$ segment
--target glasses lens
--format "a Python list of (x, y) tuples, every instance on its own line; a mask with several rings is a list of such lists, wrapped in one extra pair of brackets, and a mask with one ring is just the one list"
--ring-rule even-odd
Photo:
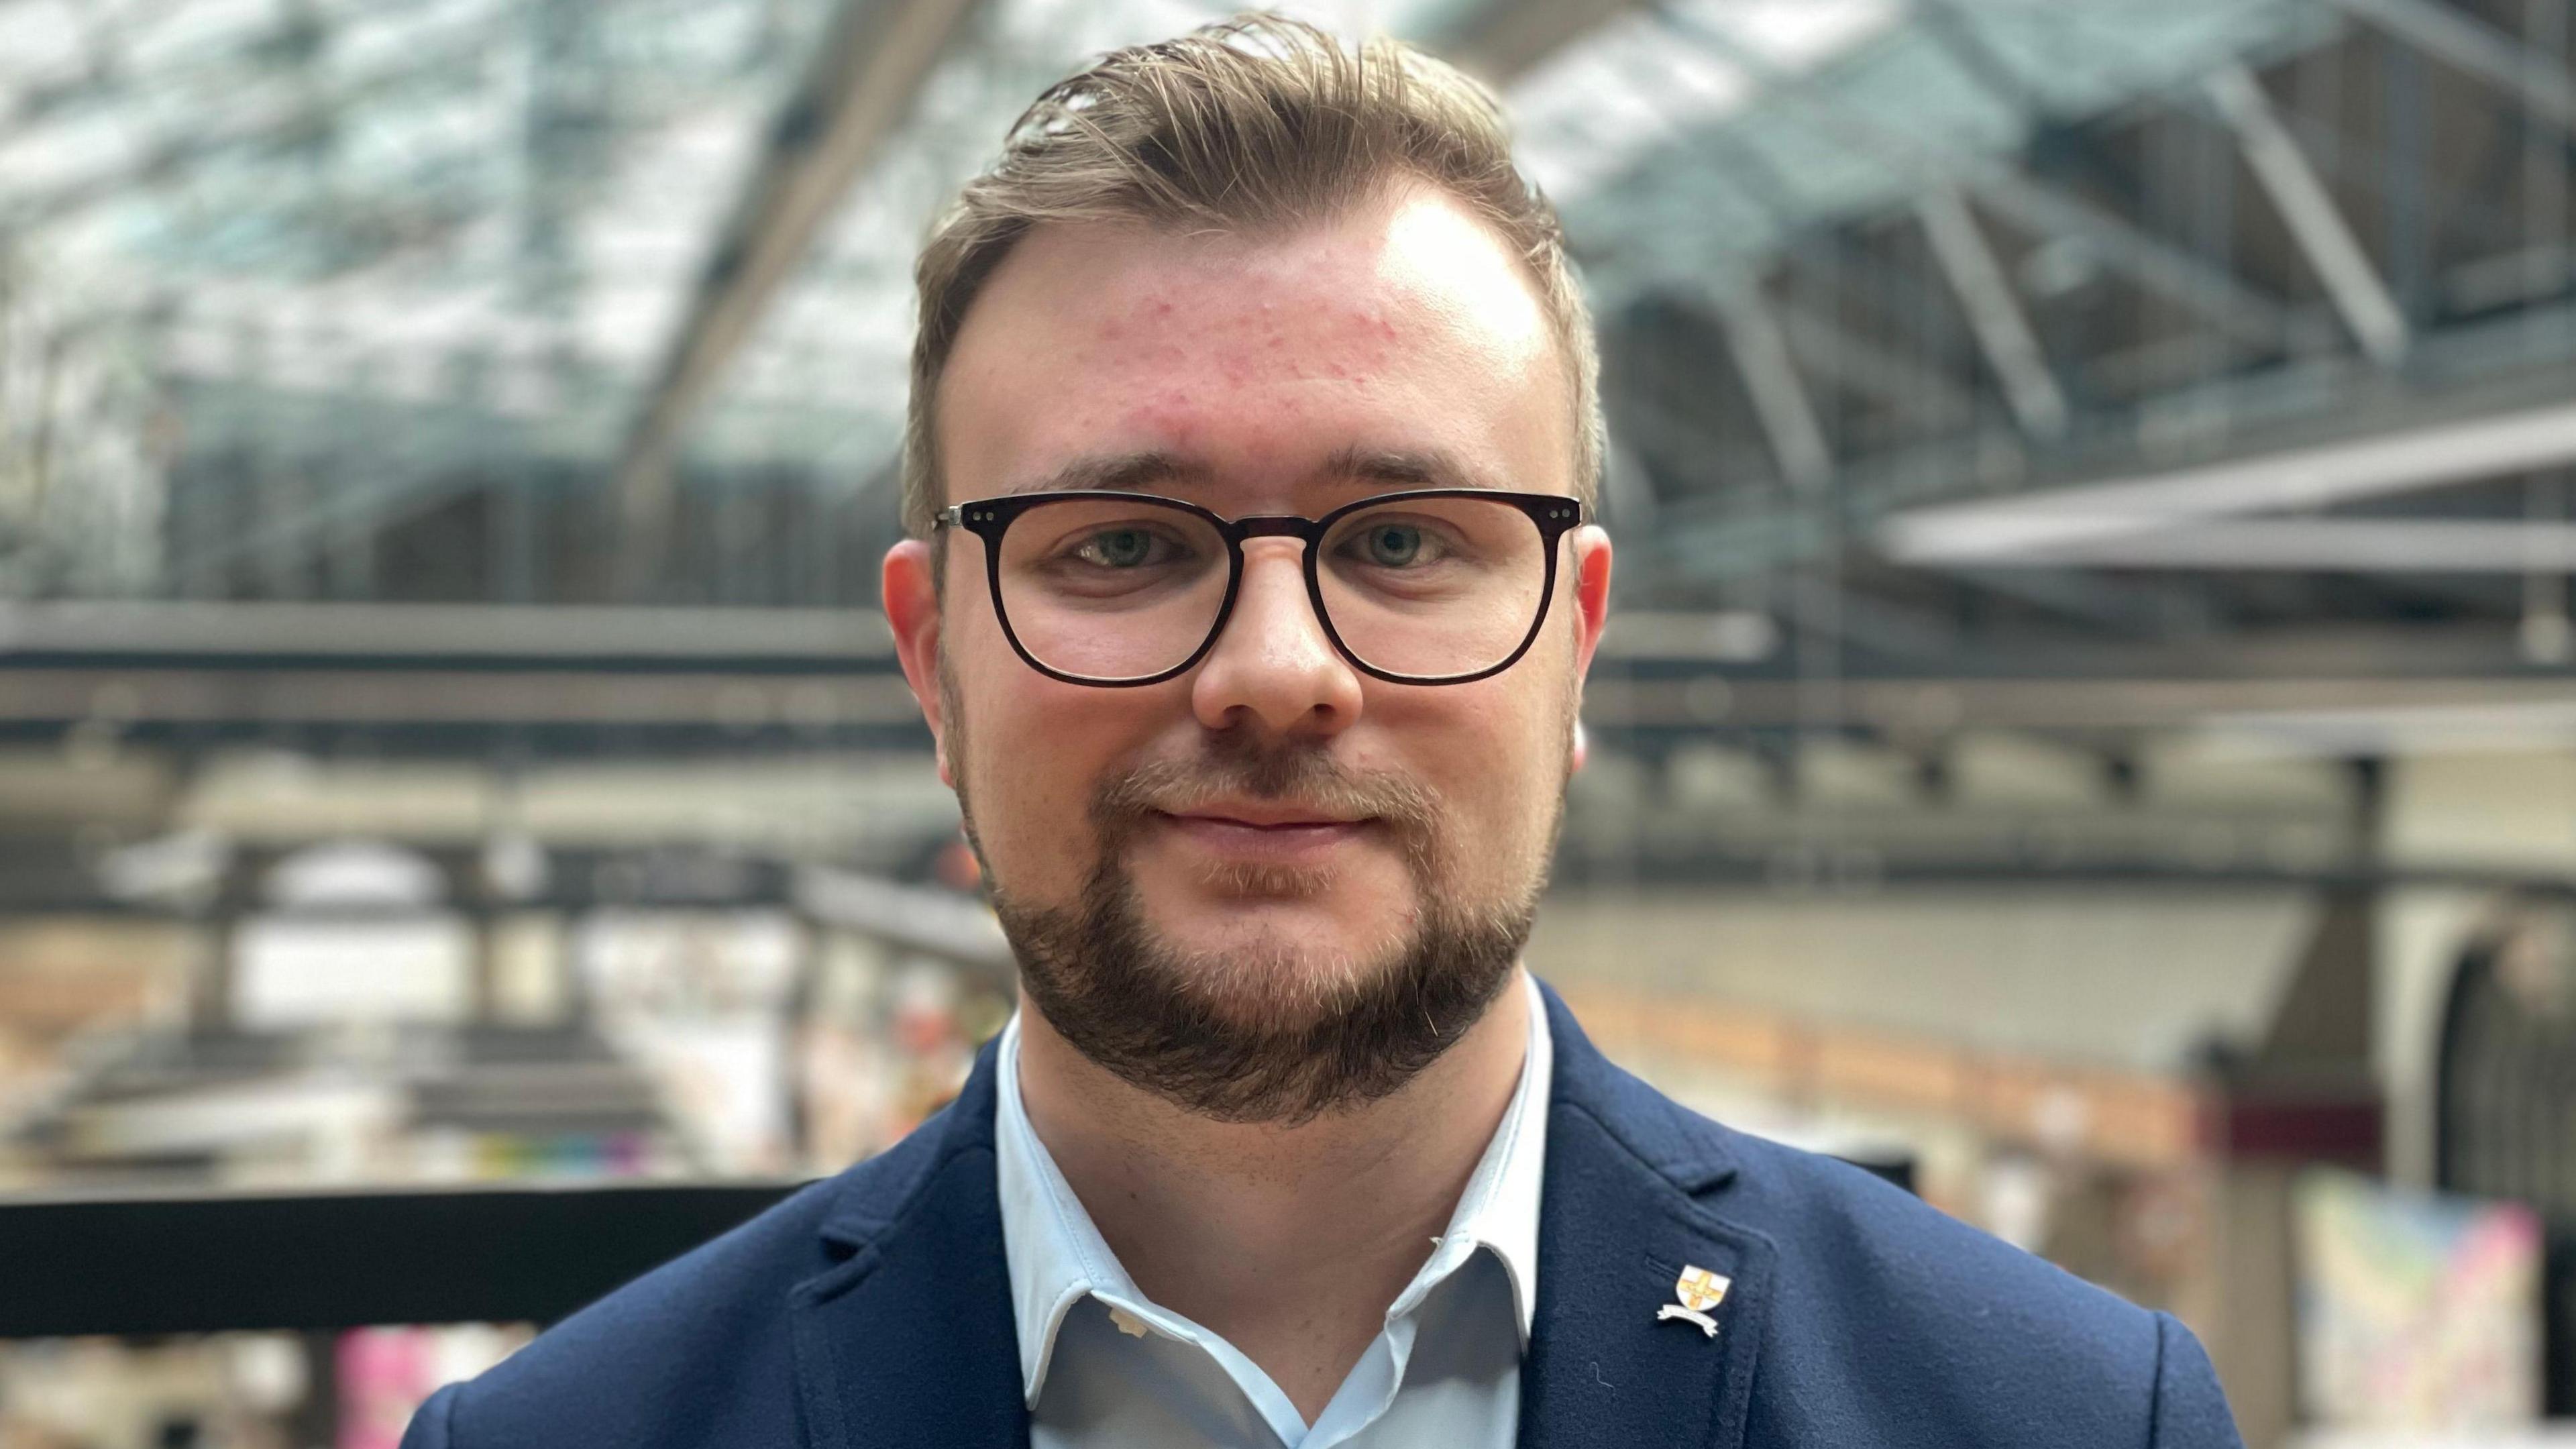
[(1501, 664), (1518, 649), (1538, 617), (1547, 581), (1547, 556), (1542, 534), (1518, 506), (1495, 500), (1464, 497), (1402, 500), (1359, 511), (1338, 521), (1323, 542), (1317, 563), (1326, 610), (1349, 652), (1374, 668), (1401, 675), (1436, 678), (1476, 673)]
[(1042, 503), (1019, 516), (1004, 535), (998, 560), (1000, 603), (1014, 633), (1031, 657), (1059, 673), (1095, 680), (1139, 679), (1162, 673), (1185, 663), (1209, 636), (1225, 598), (1229, 554), (1223, 538), (1207, 521), (1182, 510), (1128, 500), (1068, 499)]

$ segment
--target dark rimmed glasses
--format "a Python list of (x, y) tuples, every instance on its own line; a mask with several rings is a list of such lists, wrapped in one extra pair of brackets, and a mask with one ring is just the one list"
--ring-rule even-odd
[(1453, 488), (1373, 495), (1317, 517), (1255, 516), (1228, 520), (1184, 500), (1128, 492), (1074, 491), (1010, 495), (952, 505), (936, 516), (937, 526), (962, 528), (982, 540), (995, 611), (1012, 646), (1029, 666), (1061, 682), (1138, 687), (1172, 679), (1200, 663), (1220, 636), (1239, 593), (1246, 539), (1287, 536), (1304, 541), (1304, 574), (1311, 603), (1326, 634), (1344, 657), (1369, 676), (1400, 684), (1456, 684), (1487, 678), (1516, 663), (1540, 634), (1554, 590), (1560, 540), (1588, 519), (1588, 506), (1572, 497)]

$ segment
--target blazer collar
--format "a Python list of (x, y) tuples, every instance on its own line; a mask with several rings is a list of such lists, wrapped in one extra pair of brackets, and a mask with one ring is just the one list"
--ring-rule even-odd
[[(1612, 1065), (1591, 1045), (1558, 995), (1542, 986), (1554, 1056), (1539, 1234), (1540, 1269), (1534, 1326), (1520, 1381), (1522, 1449), (1610, 1449), (1647, 1443), (1740, 1449), (1777, 1256), (1768, 1236), (1722, 1217), (1713, 1206), (1738, 1172), (1722, 1130), (1688, 1113)], [(790, 1305), (797, 1370), (811, 1449), (897, 1444), (935, 1449), (1027, 1449), (1028, 1432), (998, 1198), (994, 1146), (996, 1051), (988, 1044), (957, 1101), (895, 1148), (850, 1171), (820, 1233), (836, 1265), (794, 1288)], [(1687, 1320), (1657, 1318), (1688, 1267), (1730, 1278), (1713, 1339)]]
[[(1693, 1116), (1610, 1064), (1586, 1038), (1553, 990), (1545, 992), (1556, 1056), (1540, 1234), (1541, 1264), (1536, 1327), (1522, 1370), (1521, 1449), (1605, 1449), (1646, 1443), (1741, 1449), (1755, 1366), (1770, 1301), (1776, 1250), (1767, 1235), (1721, 1218), (1711, 1205), (1738, 1173), (1723, 1130)], [(1694, 1267), (1730, 1280), (1723, 1300), (1706, 1314), (1718, 1327), (1713, 1338), (1686, 1317), (1659, 1318), (1660, 1307), (1677, 1302), (1679, 1279)]]
[[(1153, 1320), (1157, 1314), (1105, 1241), (1029, 1121), (1018, 1083), (1018, 1053), (1025, 1016), (1015, 1016), (998, 1038), (994, 1148), (1025, 1402), (1038, 1403), (1067, 1313), (1082, 1299), (1096, 1295)], [(1548, 1013), (1534, 978), (1522, 973), (1508, 989), (1525, 993), (1529, 1009), (1521, 1076), (1501, 1120), (1471, 1175), (1432, 1255), (1388, 1310), (1392, 1314), (1411, 1311), (1479, 1251), (1491, 1252), (1509, 1279), (1517, 1343), (1526, 1350), (1534, 1321), (1549, 1098), (1553, 1075)]]
[(1026, 1449), (1028, 1441), (998, 1200), (993, 1142), (995, 1050), (988, 1043), (957, 1100), (896, 1147), (852, 1170), (820, 1232), (837, 1265), (798, 1285), (789, 1295), (795, 1363), (810, 1449), (859, 1449), (888, 1444), (940, 1449)]

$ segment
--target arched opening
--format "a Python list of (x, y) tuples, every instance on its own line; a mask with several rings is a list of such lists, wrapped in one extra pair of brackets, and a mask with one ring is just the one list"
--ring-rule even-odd
[(2541, 1211), (2550, 1228), (2544, 1287), (2547, 1410), (2553, 1417), (2576, 1415), (2576, 901), (2523, 899), (2506, 904), (2462, 952), (2444, 1011), (2437, 1078), (2436, 1185), (2455, 1193), (2520, 1200)]

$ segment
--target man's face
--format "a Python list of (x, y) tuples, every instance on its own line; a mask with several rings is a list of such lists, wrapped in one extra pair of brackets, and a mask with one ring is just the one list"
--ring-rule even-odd
[[(1461, 685), (1393, 685), (1366, 677), (1335, 651), (1310, 606), (1297, 539), (1249, 539), (1236, 606), (1210, 653), (1180, 678), (1134, 689), (1064, 684), (1027, 667), (1005, 640), (985, 583), (984, 543), (967, 533), (899, 548), (888, 562), (888, 613), (1038, 1002), (1054, 1024), (1092, 976), (1057, 981), (1053, 1005), (1031, 954), (1090, 950), (1149, 956), (1200, 1031), (1259, 1033), (1330, 1045), (1334, 1018), (1395, 972), (1455, 969), (1422, 955), (1442, 932), (1475, 934), (1515, 951), (1546, 864), (1573, 750), (1573, 712), (1606, 606), (1608, 540), (1587, 528), (1563, 543), (1548, 625), (1521, 662), (1493, 678)], [(1567, 372), (1530, 281), (1496, 236), (1444, 195), (1410, 189), (1338, 219), (1270, 238), (1188, 236), (1111, 224), (1041, 226), (1016, 248), (974, 303), (945, 375), (938, 426), (949, 502), (1035, 488), (1079, 465), (1156, 455), (1170, 467), (1134, 488), (1189, 499), (1223, 516), (1306, 514), (1408, 486), (1485, 486), (1536, 493), (1569, 493), (1574, 449)], [(1412, 482), (1351, 470), (1353, 458), (1428, 460), (1455, 474)], [(926, 549), (950, 548), (944, 599), (931, 599)], [(1448, 1041), (1471, 1022), (1435, 1023)]]

